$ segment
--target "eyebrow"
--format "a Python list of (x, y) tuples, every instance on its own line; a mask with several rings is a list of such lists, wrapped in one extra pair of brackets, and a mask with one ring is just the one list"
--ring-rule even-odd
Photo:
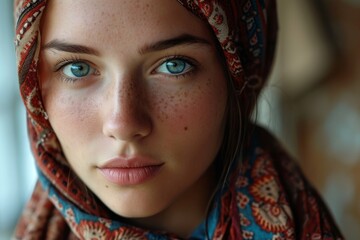
[(193, 35), (187, 34), (183, 34), (176, 37), (169, 39), (159, 41), (145, 46), (139, 49), (139, 53), (141, 54), (145, 54), (149, 52), (152, 52), (164, 50), (170, 48), (181, 45), (200, 44), (209, 45), (210, 47), (211, 43), (205, 39)]
[(56, 39), (45, 44), (42, 48), (42, 50), (52, 49), (60, 51), (68, 52), (73, 53), (78, 53), (94, 55), (100, 55), (98, 51), (94, 49), (83, 45), (69, 43)]
[[(211, 45), (211, 43), (205, 39), (193, 35), (187, 34), (182, 34), (182, 35), (169, 39), (163, 40), (150, 44), (146, 45), (138, 50), (141, 55), (151, 52), (159, 51), (181, 45), (200, 44)], [(43, 45), (42, 50), (52, 49), (60, 51), (74, 53), (87, 54), (99, 56), (101, 54), (96, 50), (92, 48), (82, 45), (69, 43), (56, 39), (55, 39)]]

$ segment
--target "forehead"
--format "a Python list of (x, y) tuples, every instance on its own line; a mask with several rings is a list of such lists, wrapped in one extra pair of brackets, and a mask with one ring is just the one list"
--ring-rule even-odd
[(76, 43), (82, 43), (86, 40), (90, 45), (102, 43), (112, 44), (134, 45), (135, 42), (148, 41), (165, 38), (186, 33), (200, 36), (211, 39), (211, 35), (207, 24), (198, 18), (186, 9), (176, 0), (106, 0), (102, 1), (96, 0), (49, 0), (42, 22), (42, 31), (44, 40), (51, 40), (55, 38), (63, 40), (69, 40)]

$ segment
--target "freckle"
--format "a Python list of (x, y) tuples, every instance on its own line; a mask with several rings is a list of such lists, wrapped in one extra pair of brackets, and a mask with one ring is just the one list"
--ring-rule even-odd
[(109, 188), (109, 186), (107, 185), (104, 186), (107, 188)]
[(163, 111), (161, 112), (162, 116), (164, 116), (165, 119), (168, 119), (168, 115)]

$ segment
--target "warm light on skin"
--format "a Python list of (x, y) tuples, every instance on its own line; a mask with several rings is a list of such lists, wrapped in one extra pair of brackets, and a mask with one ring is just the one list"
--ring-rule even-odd
[[(90, 0), (53, 0), (48, 3), (42, 26), (42, 48), (39, 69), (44, 104), (51, 124), (58, 137), (69, 163), (80, 178), (112, 211), (139, 225), (172, 232), (185, 236), (191, 233), (203, 220), (208, 202), (216, 181), (212, 166), (223, 139), (227, 93), (227, 85), (212, 35), (207, 25), (184, 8), (175, 0), (136, 0), (126, 1), (110, 0), (106, 1)], [(120, 186), (107, 181), (97, 167), (118, 156), (144, 156), (164, 164), (156, 176), (141, 184), (132, 186)], [(85, 63), (92, 67), (88, 75), (75, 81), (64, 74), (70, 69), (67, 64), (72, 61)], [(165, 61), (170, 58), (180, 58), (188, 62), (185, 72), (176, 76), (162, 72)]]

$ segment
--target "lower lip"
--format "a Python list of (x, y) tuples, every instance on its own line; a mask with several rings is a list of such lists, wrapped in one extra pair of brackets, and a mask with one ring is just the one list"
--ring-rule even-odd
[(118, 185), (137, 185), (145, 182), (156, 176), (162, 166), (163, 165), (155, 165), (153, 166), (149, 166), (130, 168), (103, 168), (99, 169), (100, 171), (107, 180)]

